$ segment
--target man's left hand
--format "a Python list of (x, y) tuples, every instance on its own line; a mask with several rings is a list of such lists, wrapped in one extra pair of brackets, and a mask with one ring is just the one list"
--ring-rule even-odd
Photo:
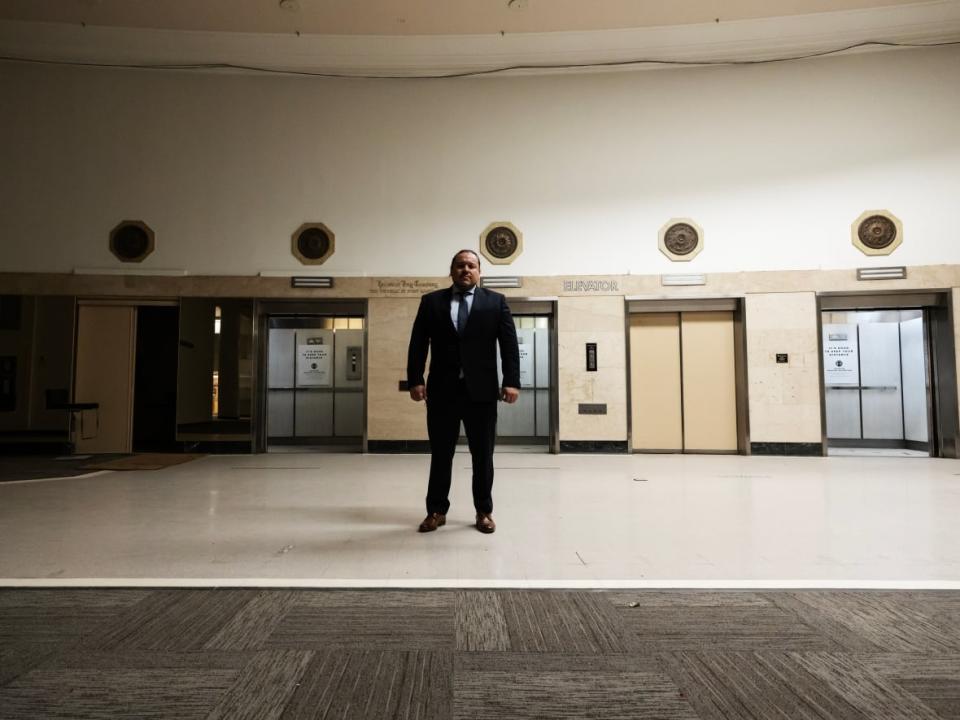
[(501, 391), (501, 400), (509, 404), (515, 403), (519, 397), (520, 391), (518, 388), (507, 387), (503, 387)]

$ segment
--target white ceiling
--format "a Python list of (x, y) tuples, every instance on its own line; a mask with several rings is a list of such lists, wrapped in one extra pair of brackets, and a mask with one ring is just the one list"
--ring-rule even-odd
[(278, 0), (4, 0), (0, 5), (0, 56), (34, 60), (137, 65), (221, 63), (281, 70), (352, 75), (428, 75), (488, 71), (506, 67), (614, 63), (643, 59), (695, 62), (766, 59), (821, 52), (873, 40), (902, 43), (960, 42), (960, 0), (588, 0), (287, 0), (294, 9), (284, 9)]

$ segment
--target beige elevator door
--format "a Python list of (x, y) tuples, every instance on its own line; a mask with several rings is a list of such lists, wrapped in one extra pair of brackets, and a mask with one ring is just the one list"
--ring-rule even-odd
[(681, 451), (683, 447), (683, 433), (680, 358), (680, 313), (644, 313), (630, 316), (631, 399), (632, 415), (632, 445), (635, 450), (660, 451)]
[(687, 312), (681, 314), (684, 437), (684, 449), (689, 452), (706, 451), (737, 451), (737, 443), (733, 313), (729, 311)]
[(74, 437), (76, 452), (81, 453), (131, 453), (134, 362), (136, 335), (136, 308), (127, 306), (80, 305), (78, 317), (75, 402), (99, 402), (99, 428), (97, 428), (97, 411), (84, 411), (82, 434), (78, 422)]
[(737, 452), (737, 440), (733, 313), (729, 311), (671, 313), (643, 313), (630, 315), (631, 398), (632, 402), (632, 444), (635, 451)]

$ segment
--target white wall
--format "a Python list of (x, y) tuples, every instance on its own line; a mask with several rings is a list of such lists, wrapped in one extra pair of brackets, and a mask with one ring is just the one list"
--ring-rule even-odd
[[(337, 233), (337, 252), (323, 268), (337, 274), (441, 275), (453, 249), (477, 244), (478, 233), (492, 220), (512, 220), (524, 233), (525, 251), (508, 271), (520, 275), (695, 272), (960, 263), (960, 244), (949, 234), (960, 189), (960, 48), (875, 53), (760, 66), (458, 80), (347, 81), (306, 78), (49, 68), (10, 64), (0, 66), (2, 162), (0, 166), (0, 269), (32, 272), (120, 266), (107, 249), (107, 233), (121, 219), (143, 219), (157, 232), (157, 250), (142, 266), (186, 269), (192, 274), (251, 274), (263, 270), (300, 267), (289, 252), (290, 234), (302, 221), (323, 221)], [(905, 242), (891, 258), (866, 258), (849, 243), (849, 226), (862, 210), (888, 207), (904, 221)], [(671, 263), (657, 251), (657, 229), (673, 216), (692, 216), (705, 230), (705, 250), (692, 263)]]

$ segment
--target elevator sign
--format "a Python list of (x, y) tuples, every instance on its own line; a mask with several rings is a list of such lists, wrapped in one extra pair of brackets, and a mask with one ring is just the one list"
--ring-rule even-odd
[(824, 381), (825, 385), (859, 385), (859, 367), (857, 325), (823, 325), (823, 347)]
[(518, 346), (519, 350), (519, 366), (521, 387), (526, 388), (535, 386), (533, 347), (532, 345), (523, 343), (522, 340)]
[(297, 387), (330, 387), (332, 383), (331, 364), (332, 345), (315, 344), (309, 341), (322, 341), (322, 338), (307, 338), (307, 344), (298, 344), (297, 363)]

